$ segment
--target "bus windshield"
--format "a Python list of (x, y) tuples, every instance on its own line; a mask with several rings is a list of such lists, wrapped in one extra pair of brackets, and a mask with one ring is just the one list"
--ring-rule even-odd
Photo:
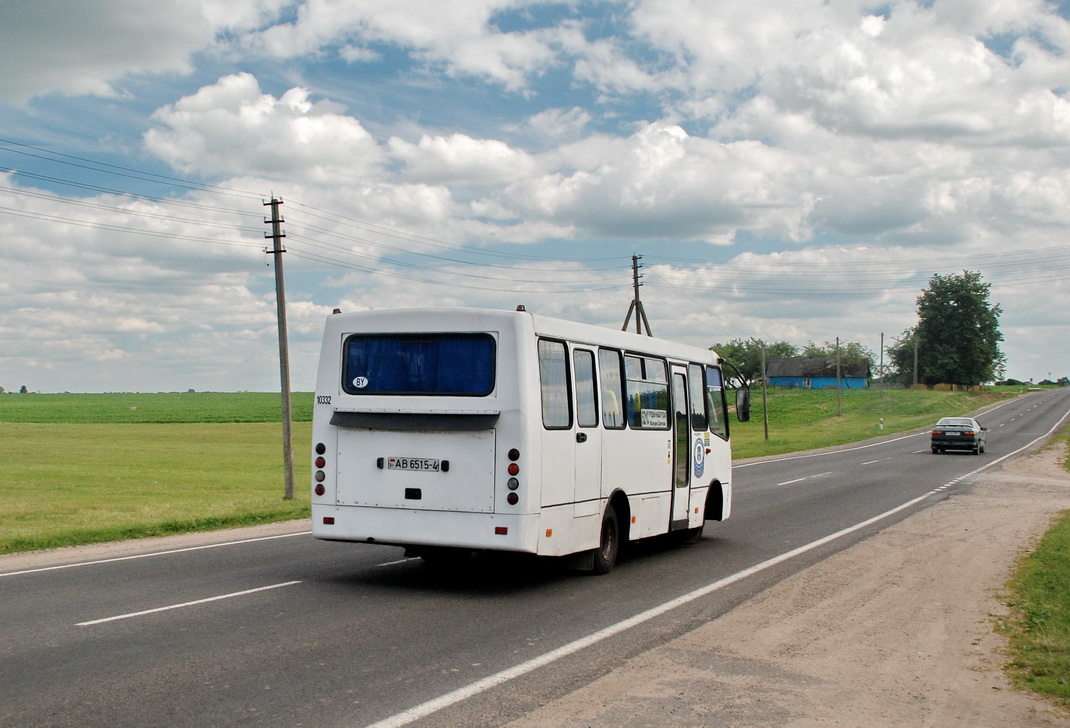
[(494, 390), (495, 341), (489, 334), (468, 334), (352, 335), (343, 343), (343, 390), (352, 395), (407, 395), (486, 396)]

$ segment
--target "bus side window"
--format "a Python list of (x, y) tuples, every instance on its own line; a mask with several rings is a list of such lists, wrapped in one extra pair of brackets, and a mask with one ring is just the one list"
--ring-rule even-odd
[(671, 425), (669, 417), (669, 388), (666, 362), (660, 359), (638, 355), (625, 355), (626, 380), (628, 403), (628, 420), (630, 428), (668, 430)]
[(606, 349), (600, 349), (598, 353), (600, 382), (601, 387), (602, 421), (604, 427), (608, 429), (623, 429), (625, 425), (622, 404), (622, 386), (623, 382), (620, 353), (614, 350)]
[(572, 424), (569, 391), (569, 381), (565, 346), (563, 342), (540, 339), (538, 343), (539, 366), (540, 374), (543, 423), (547, 429), (568, 429)]
[(727, 408), (724, 393), (722, 371), (716, 367), (706, 367), (706, 395), (709, 418), (709, 429), (715, 434), (724, 439), (728, 440)]
[(596, 427), (598, 423), (598, 416), (594, 376), (594, 354), (592, 350), (576, 349), (573, 353), (574, 377), (575, 375), (577, 420), (579, 427)]
[(691, 430), (701, 432), (708, 430), (708, 420), (703, 371), (701, 365), (691, 363), (688, 367), (688, 395), (690, 403)]

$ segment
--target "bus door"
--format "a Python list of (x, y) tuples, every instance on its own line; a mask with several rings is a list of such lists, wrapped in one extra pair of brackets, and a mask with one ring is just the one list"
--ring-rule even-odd
[(690, 497), (690, 460), (691, 456), (689, 402), (686, 369), (674, 366), (672, 376), (673, 431), (672, 438), (673, 482), (671, 506), (671, 521), (670, 530), (686, 528), (688, 524)]
[(576, 347), (572, 350), (576, 417), (575, 449), (574, 516), (598, 515), (600, 508), (602, 465), (601, 461), (602, 449), (599, 407), (597, 399), (597, 387), (595, 375), (595, 351)]

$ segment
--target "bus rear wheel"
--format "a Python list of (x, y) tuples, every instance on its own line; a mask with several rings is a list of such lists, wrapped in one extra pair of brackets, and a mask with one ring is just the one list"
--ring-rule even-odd
[(608, 574), (613, 568), (617, 560), (620, 549), (620, 528), (618, 515), (615, 507), (611, 506), (607, 507), (602, 523), (599, 547), (595, 550), (592, 569), (593, 573), (600, 575)]

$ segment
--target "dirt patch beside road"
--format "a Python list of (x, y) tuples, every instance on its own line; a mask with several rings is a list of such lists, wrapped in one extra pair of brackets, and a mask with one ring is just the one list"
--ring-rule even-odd
[(756, 726), (897, 728), (902, 726), (981, 727), (1070, 726), (1070, 715), (1031, 695), (1015, 692), (1001, 669), (1003, 639), (993, 632), (994, 617), (1007, 612), (999, 596), (1018, 555), (1028, 550), (1059, 511), (1070, 508), (1070, 476), (1058, 465), (1065, 452), (1050, 448), (982, 474), (969, 491), (951, 497), (798, 574), (720, 618), (657, 649), (633, 659), (597, 681), (508, 725), (513, 728), (559, 725), (626, 728), (653, 726)]

